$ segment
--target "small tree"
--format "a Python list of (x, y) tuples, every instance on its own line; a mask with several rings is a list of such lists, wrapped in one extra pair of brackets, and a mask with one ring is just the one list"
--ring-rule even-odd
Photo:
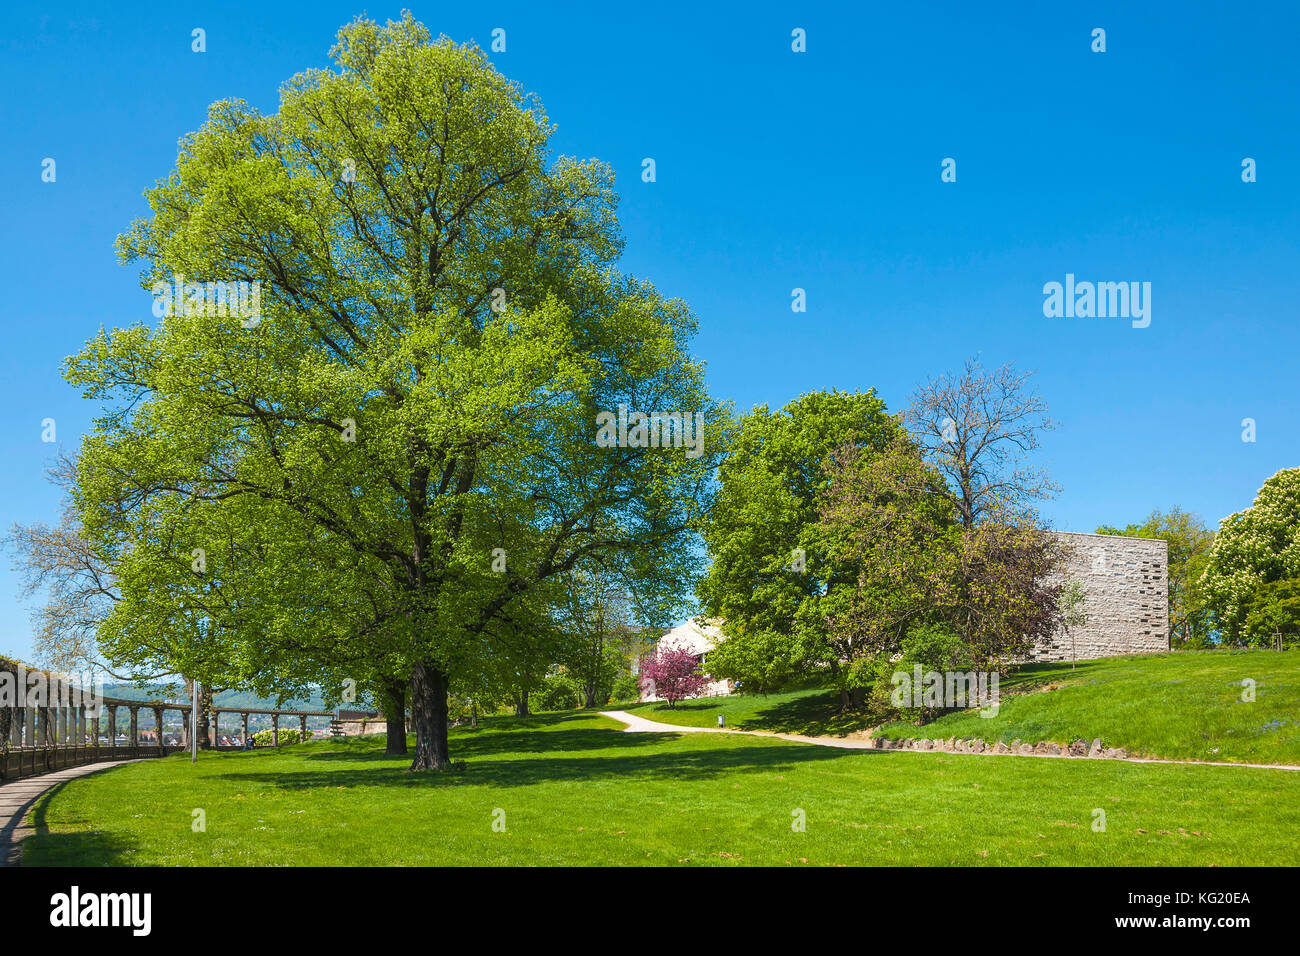
[(643, 692), (652, 691), (667, 702), (671, 710), (681, 700), (701, 695), (709, 683), (709, 678), (702, 671), (696, 656), (684, 648), (660, 648), (654, 653), (642, 658), (640, 664), (640, 686)]
[(1083, 607), (1085, 593), (1081, 583), (1072, 579), (1066, 583), (1060, 595), (1059, 602), (1063, 627), (1070, 637), (1072, 658), (1072, 672), (1077, 660), (1077, 654), (1075, 650), (1075, 628), (1085, 626), (1088, 621)]

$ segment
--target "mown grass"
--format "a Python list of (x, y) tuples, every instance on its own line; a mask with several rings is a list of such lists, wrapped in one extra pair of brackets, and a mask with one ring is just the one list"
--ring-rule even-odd
[[(1029, 665), (1000, 682), (1001, 704), (996, 717), (983, 718), (973, 711), (949, 714), (926, 724), (892, 721), (873, 731), (884, 737), (981, 738), (989, 742), (1103, 740), (1106, 746), (1122, 747), (1135, 754), (1174, 759), (1260, 763), (1300, 764), (1300, 651), (1195, 651), (1080, 662), (1073, 671), (1069, 663)], [(715, 726), (718, 713), (726, 714), (727, 726), (751, 730), (840, 736), (867, 729), (873, 722), (869, 715), (839, 714), (838, 696), (820, 689), (768, 696), (738, 696), (682, 702), (674, 710), (659, 702), (626, 708), (656, 721), (687, 726)], [(1246, 680), (1254, 681), (1254, 701), (1243, 701)]]
[[(411, 774), (406, 759), (385, 757), (380, 739), (311, 743), (275, 751), (204, 754), (193, 767), (183, 755), (133, 764), (69, 782), (41, 801), (34, 817), (39, 831), (24, 843), (24, 865), (713, 865), (899, 864), (904, 865), (1278, 865), (1294, 863), (1294, 834), (1300, 826), (1300, 773), (1263, 769), (841, 750), (743, 734), (625, 734), (610, 720), (595, 715), (557, 715), (521, 720), (491, 718), (453, 735), (453, 756), (468, 762), (464, 772)], [(206, 828), (195, 833), (195, 809), (204, 811)], [(1104, 810), (1105, 831), (1092, 829)], [(791, 826), (803, 813), (806, 832)]]
[(733, 695), (680, 701), (673, 708), (664, 702), (645, 702), (617, 708), (653, 720), (678, 726), (716, 727), (718, 715), (724, 716), (727, 728), (802, 734), (813, 736), (841, 736), (870, 727), (874, 722), (867, 715), (842, 712), (839, 694), (819, 688), (815, 688), (763, 695)]
[[(877, 732), (885, 737), (979, 737), (989, 741), (1068, 741), (1099, 738), (1108, 746), (1121, 746), (1134, 753), (1171, 759), (1300, 764), (1300, 651), (1253, 651), (1195, 652), (1081, 662), (1073, 672), (1067, 663), (1029, 667), (1002, 686), (1002, 703), (996, 717), (983, 718), (971, 711), (947, 715), (922, 728), (912, 723), (889, 723)], [(1254, 701), (1243, 700), (1248, 681), (1253, 681)]]

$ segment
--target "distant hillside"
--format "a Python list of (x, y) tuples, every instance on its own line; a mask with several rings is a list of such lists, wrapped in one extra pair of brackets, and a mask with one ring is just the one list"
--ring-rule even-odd
[[(231, 690), (218, 693), (214, 699), (216, 706), (234, 708), (301, 710), (314, 710), (321, 711), (330, 709), (318, 694), (308, 698), (289, 700), (281, 703), (272, 698), (265, 698), (246, 692)], [(105, 684), (103, 692), (105, 696), (131, 700), (164, 700), (179, 703), (185, 702), (183, 685), (147, 685), (143, 687), (129, 684)]]

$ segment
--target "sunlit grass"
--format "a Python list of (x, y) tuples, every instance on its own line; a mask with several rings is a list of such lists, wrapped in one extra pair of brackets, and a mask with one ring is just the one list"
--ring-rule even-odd
[[(1300, 651), (1251, 650), (1176, 653), (1081, 662), (1072, 670), (1069, 663), (1028, 665), (1001, 682), (1001, 705), (997, 717), (983, 718), (973, 711), (947, 715), (927, 724), (895, 721), (874, 731), (886, 737), (979, 738), (989, 741), (1059, 742), (1100, 738), (1105, 745), (1165, 759), (1300, 764)], [(875, 721), (865, 715), (840, 713), (838, 695), (821, 689), (766, 696), (736, 696), (681, 702), (674, 710), (659, 702), (626, 708), (652, 720), (687, 726), (716, 726), (718, 713), (725, 714), (728, 727), (816, 735), (841, 735), (869, 728)], [(1244, 701), (1245, 681), (1254, 681), (1254, 701)]]
[[(465, 771), (412, 775), (406, 758), (385, 757), (380, 739), (306, 744), (271, 752), (203, 754), (195, 767), (183, 755), (133, 764), (73, 781), (43, 800), (35, 816), (40, 831), (25, 843), (24, 865), (145, 865), (802, 864), (988, 865), (993, 864), (1284, 864), (1294, 862), (1294, 834), (1300, 825), (1300, 774), (1270, 770), (841, 750), (744, 735), (623, 733), (610, 720), (590, 715), (552, 716), (521, 720), (490, 719), (453, 736), (453, 757), (467, 761)], [(1106, 831), (1093, 831), (1098, 811), (1105, 811)], [(195, 833), (196, 810), (202, 810), (206, 829)], [(802, 810), (807, 832), (791, 828)]]

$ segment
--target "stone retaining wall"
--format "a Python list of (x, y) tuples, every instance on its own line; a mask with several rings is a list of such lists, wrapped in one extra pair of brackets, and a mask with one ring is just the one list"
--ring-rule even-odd
[(949, 738), (945, 739), (911, 738), (892, 739), (884, 738), (871, 738), (868, 742), (868, 749), (930, 751), (957, 753), (984, 753), (1091, 758), (1125, 759), (1128, 755), (1124, 748), (1104, 748), (1099, 737), (1090, 743), (1080, 739), (1067, 746), (1051, 742), (1025, 743), (1017, 739), (1008, 744), (999, 740), (990, 744), (982, 739)]

